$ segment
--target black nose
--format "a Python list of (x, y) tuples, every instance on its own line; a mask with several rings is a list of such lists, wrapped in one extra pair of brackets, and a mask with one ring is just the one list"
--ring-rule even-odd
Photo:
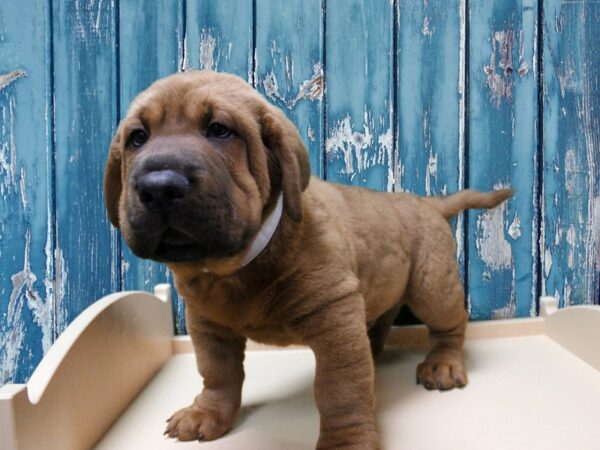
[(138, 194), (141, 202), (151, 209), (158, 211), (162, 211), (170, 208), (176, 204), (178, 200), (184, 199), (189, 189), (189, 180), (182, 174), (172, 170), (158, 170), (156, 171), (151, 171), (141, 176), (138, 181), (137, 188)]

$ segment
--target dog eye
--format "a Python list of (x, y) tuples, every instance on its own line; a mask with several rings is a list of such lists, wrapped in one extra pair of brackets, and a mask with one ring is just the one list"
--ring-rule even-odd
[(213, 137), (223, 139), (228, 137), (232, 134), (231, 130), (224, 125), (215, 122), (215, 123), (210, 124), (207, 130), (207, 137)]
[(137, 130), (132, 132), (130, 136), (128, 141), (128, 145), (135, 148), (139, 148), (140, 147), (146, 143), (149, 137), (147, 133), (143, 130)]

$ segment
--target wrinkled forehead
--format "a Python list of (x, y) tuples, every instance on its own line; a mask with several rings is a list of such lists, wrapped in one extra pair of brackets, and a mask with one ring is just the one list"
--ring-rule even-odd
[(231, 75), (200, 71), (176, 74), (157, 81), (134, 99), (128, 112), (127, 118), (141, 121), (144, 126), (151, 129), (166, 125), (176, 126), (195, 125), (201, 125), (211, 120), (219, 119), (231, 121), (235, 120), (236, 116), (253, 116), (262, 100), (256, 91), (240, 78)]

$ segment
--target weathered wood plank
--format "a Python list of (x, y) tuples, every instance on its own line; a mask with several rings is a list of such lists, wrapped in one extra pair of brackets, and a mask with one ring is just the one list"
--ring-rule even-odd
[[(135, 95), (147, 87), (155, 80), (175, 72), (183, 65), (183, 24), (183, 0), (164, 2), (147, 2), (143, 0), (132, 0), (119, 3), (119, 24), (120, 96), (119, 101), (121, 118), (125, 116), (129, 104)], [(125, 243), (121, 240), (122, 256), (122, 273), (123, 289), (152, 291), (155, 284), (173, 281), (166, 265), (140, 259), (133, 255)], [(185, 334), (184, 307), (182, 301), (172, 293), (175, 320), (178, 334)]]
[(324, 85), (323, 62), (323, 36), (321, 11), (322, 7), (321, 0), (307, 0), (287, 3), (285, 8), (274, 8), (271, 0), (256, 0), (256, 70), (257, 88), (272, 102), (282, 109), (297, 126), (309, 152), (312, 171), (319, 176), (323, 175), (322, 165), (323, 127), (323, 106), (322, 102)]
[(200, 0), (187, 2), (186, 35), (184, 68), (208, 69), (233, 73), (245, 78), (249, 81), (253, 81), (253, 0)]
[(537, 230), (536, 206), (538, 196), (536, 154), (537, 147), (536, 128), (537, 113), (536, 44), (537, 0), (506, 0), (493, 2), (469, 2), (469, 60), (468, 185), (479, 190), (487, 190), (508, 185), (517, 190), (513, 199), (492, 211), (471, 211), (468, 216), (468, 288), (471, 317), (475, 319), (527, 316), (536, 314)]
[(367, 186), (374, 189), (391, 191), (394, 186), (394, 157), (393, 120), (394, 102), (392, 93), (393, 71), (392, 62), (393, 44), (393, 4), (387, 0), (374, 1), (360, 0), (327, 0), (326, 5), (326, 61), (325, 65), (326, 75), (326, 160), (325, 175), (328, 180), (349, 184)]
[(449, 1), (442, 4), (418, 0), (399, 1), (398, 58), (398, 130), (399, 176), (397, 182), (400, 189), (424, 195), (437, 195), (458, 191), (461, 169), (460, 162), (464, 151), (459, 133), (461, 126), (461, 108), (463, 83), (460, 77), (460, 47), (461, 29), (460, 0)]
[(543, 226), (542, 289), (544, 293), (559, 297), (561, 306), (599, 302), (600, 238), (600, 54), (598, 47), (600, 40), (600, 3), (595, 1), (570, 1), (546, 0), (544, 4), (544, 61), (543, 132), (544, 142), (543, 155), (544, 199), (543, 208), (544, 222)]
[(117, 121), (116, 106), (116, 14), (114, 1), (61, 0), (53, 3), (53, 19), (56, 131), (55, 135), (56, 205), (57, 242), (56, 257), (56, 301), (57, 325), (59, 332), (89, 304), (104, 295), (120, 288), (120, 265), (117, 234), (110, 230), (103, 202), (102, 188), (104, 167), (109, 143)]
[[(396, 182), (396, 189), (424, 195), (437, 195), (455, 192), (464, 187), (464, 126), (465, 96), (464, 86), (465, 38), (465, 0), (454, 0), (440, 3), (417, 0), (399, 1), (397, 46), (398, 50), (397, 117), (398, 141), (398, 176)], [(462, 270), (464, 265), (463, 232), (463, 219), (462, 215), (453, 223), (457, 240), (457, 254)]]
[(17, 2), (4, 2), (0, 8), (0, 385), (9, 382), (25, 382), (54, 339), (53, 265), (54, 243), (52, 212), (52, 162), (51, 153), (52, 131), (52, 99), (50, 69), (49, 11), (46, 2), (37, 2), (25, 8)]

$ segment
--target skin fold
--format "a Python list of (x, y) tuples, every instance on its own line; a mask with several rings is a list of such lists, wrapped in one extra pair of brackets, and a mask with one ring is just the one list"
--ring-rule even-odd
[[(404, 193), (385, 193), (330, 183), (311, 177), (306, 149), (294, 125), (239, 77), (199, 70), (174, 75), (158, 81), (136, 97), (112, 140), (105, 175), (105, 200), (109, 217), (137, 256), (167, 263), (174, 275), (176, 288), (186, 303), (186, 322), (205, 387), (189, 406), (177, 412), (169, 419), (166, 434), (180, 440), (214, 440), (232, 428), (239, 411), (244, 377), (243, 363), (246, 338), (273, 345), (303, 344), (311, 348), (316, 358), (315, 399), (320, 415), (320, 434), (316, 448), (379, 449), (374, 413), (374, 359), (381, 353), (391, 326), (401, 306), (406, 305), (429, 327), (433, 349), (417, 369), (417, 380), (427, 388), (444, 390), (467, 385), (462, 348), (467, 317), (455, 253), (455, 241), (447, 220), (467, 208), (493, 208), (512, 195), (508, 189), (486, 193), (465, 190), (452, 196), (422, 198)], [(283, 194), (283, 214), (269, 245), (247, 265), (240, 267), (262, 223)]]

